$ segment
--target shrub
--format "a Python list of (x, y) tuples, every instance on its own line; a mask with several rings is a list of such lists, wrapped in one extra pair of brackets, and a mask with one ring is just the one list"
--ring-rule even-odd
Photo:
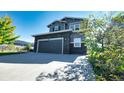
[(29, 51), (31, 50), (32, 45), (31, 44), (27, 44), (24, 48), (24, 50)]
[(91, 52), (93, 53), (89, 55), (89, 60), (93, 66), (94, 71), (96, 75), (96, 80), (123, 80), (124, 78), (123, 79), (124, 71), (124, 48), (113, 46), (112, 45), (110, 49), (110, 45), (108, 48), (106, 48), (104, 52)]

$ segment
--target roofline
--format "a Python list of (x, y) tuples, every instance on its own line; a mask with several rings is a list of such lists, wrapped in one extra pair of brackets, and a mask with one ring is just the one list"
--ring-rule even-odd
[(46, 26), (48, 27), (52, 24), (56, 22), (62, 22), (60, 23), (65, 22), (67, 21), (57, 20), (56, 20), (52, 22), (48, 25)]
[(74, 17), (65, 17), (59, 20), (56, 20), (52, 22), (48, 25), (46, 26), (48, 27), (55, 22), (56, 22), (59, 21), (57, 22), (61, 21), (66, 18), (77, 19), (78, 19), (82, 20), (86, 18)]
[(77, 17), (65, 17), (60, 20), (62, 20), (66, 18), (76, 19), (80, 19), (83, 20), (85, 18)]
[(67, 32), (72, 32), (72, 30), (61, 30), (63, 31), (58, 31), (45, 33), (40, 34), (32, 35), (33, 37), (45, 35), (54, 34)]

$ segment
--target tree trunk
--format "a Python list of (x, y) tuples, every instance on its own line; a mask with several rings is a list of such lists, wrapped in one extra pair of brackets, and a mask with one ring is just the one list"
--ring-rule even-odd
[(102, 38), (102, 51), (104, 51), (104, 38)]

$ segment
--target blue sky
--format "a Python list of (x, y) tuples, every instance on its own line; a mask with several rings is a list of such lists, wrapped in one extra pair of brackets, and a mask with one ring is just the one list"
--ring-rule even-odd
[(1, 11), (0, 13), (0, 17), (7, 15), (11, 17), (13, 21), (13, 25), (17, 26), (16, 27), (15, 33), (17, 33), (15, 34), (22, 36), (18, 39), (21, 40), (27, 41), (29, 42), (33, 42), (34, 38), (31, 35), (42, 33), (48, 32), (50, 30), (47, 27), (48, 24), (55, 20), (60, 19), (66, 16), (67, 17), (86, 17), (90, 14), (94, 13), (95, 12), (85, 11), (80, 12), (82, 11), (7, 11), (9, 12), (5, 11)]

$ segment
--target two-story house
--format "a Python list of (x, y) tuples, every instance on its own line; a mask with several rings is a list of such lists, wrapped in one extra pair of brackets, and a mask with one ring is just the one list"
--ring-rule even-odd
[(36, 52), (45, 53), (52, 53), (69, 54), (86, 54), (86, 48), (82, 42), (84, 38), (82, 34), (83, 33), (79, 33), (81, 21), (85, 20), (82, 18), (69, 17), (65, 17), (59, 20), (57, 20), (53, 22), (48, 25), (49, 31), (48, 33), (39, 34), (35, 35), (32, 36), (35, 37), (34, 47), (34, 51)]

